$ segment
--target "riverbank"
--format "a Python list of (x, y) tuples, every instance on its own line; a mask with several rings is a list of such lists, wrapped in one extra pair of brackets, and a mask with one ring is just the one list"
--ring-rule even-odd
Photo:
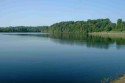
[(88, 34), (91, 35), (98, 36), (109, 37), (116, 37), (125, 38), (125, 31), (123, 32), (93, 32)]
[(125, 74), (116, 79), (111, 82), (112, 83), (125, 83)]

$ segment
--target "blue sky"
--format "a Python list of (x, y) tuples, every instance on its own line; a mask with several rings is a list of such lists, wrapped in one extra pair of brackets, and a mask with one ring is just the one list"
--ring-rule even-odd
[(121, 19), (125, 20), (125, 0), (0, 0), (0, 26), (35, 26), (46, 25), (50, 25), (57, 22), (64, 21), (69, 21), (74, 20), (72, 21), (81, 20), (93, 19), (104, 18), (109, 18), (112, 20), (110, 21), (117, 22), (115, 21), (119, 18), (123, 18)]

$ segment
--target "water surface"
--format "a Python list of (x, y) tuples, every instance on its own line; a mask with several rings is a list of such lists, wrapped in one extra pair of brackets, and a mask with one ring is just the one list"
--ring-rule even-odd
[(102, 81), (100, 80), (109, 79), (113, 79), (122, 74), (125, 73), (125, 39), (123, 38), (103, 38), (103, 37), (79, 35), (79, 34), (75, 35), (71, 34), (53, 34), (29, 33), (1, 33), (0, 36), (0, 83), (99, 83)]

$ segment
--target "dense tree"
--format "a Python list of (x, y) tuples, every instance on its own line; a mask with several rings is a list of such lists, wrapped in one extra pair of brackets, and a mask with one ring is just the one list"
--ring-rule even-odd
[[(120, 21), (117, 23), (117, 25), (118, 24), (116, 29), (116, 24), (116, 23), (113, 23), (109, 20), (111, 19), (106, 18), (108, 19), (99, 19), (95, 20), (81, 21), (75, 21), (77, 22), (72, 21), (66, 22), (62, 22), (54, 24), (51, 26), (50, 25), (49, 32), (57, 33), (61, 33), (59, 32), (64, 33), (83, 33), (84, 31), (84, 33), (88, 32), (86, 33), (91, 32), (97, 32), (106, 31), (117, 30), (117, 28), (120, 29), (124, 30), (123, 29), (125, 25), (125, 21), (123, 24), (122, 21)], [(122, 26), (121, 24), (122, 22)], [(119, 26), (121, 27), (118, 27)]]
[(117, 22), (117, 30), (123, 31), (122, 30), (122, 19), (118, 19)]
[(123, 19), (118, 19), (117, 23), (113, 23), (110, 21), (111, 20), (107, 18), (105, 19), (90, 20), (86, 21), (71, 21), (56, 23), (50, 26), (40, 26), (34, 27), (30, 26), (32, 27), (28, 26), (29, 27), (25, 26), (9, 27), (0, 28), (0, 32), (42, 32), (57, 33), (84, 33), (95, 32), (110, 31), (125, 31), (125, 22), (123, 21), (121, 20)]
[(0, 31), (1, 32), (39, 32), (43, 31), (44, 32), (48, 32), (48, 27), (46, 26), (41, 26), (33, 27), (27, 26), (29, 27), (25, 26), (18, 26), (16, 27), (6, 27), (2, 28), (1, 26)]

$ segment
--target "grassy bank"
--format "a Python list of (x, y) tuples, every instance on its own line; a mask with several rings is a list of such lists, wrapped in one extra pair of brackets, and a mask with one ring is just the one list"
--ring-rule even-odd
[(110, 32), (93, 32), (88, 34), (91, 35), (100, 36), (107, 37), (118, 37), (125, 38), (125, 31), (121, 32), (118, 32), (112, 31)]

